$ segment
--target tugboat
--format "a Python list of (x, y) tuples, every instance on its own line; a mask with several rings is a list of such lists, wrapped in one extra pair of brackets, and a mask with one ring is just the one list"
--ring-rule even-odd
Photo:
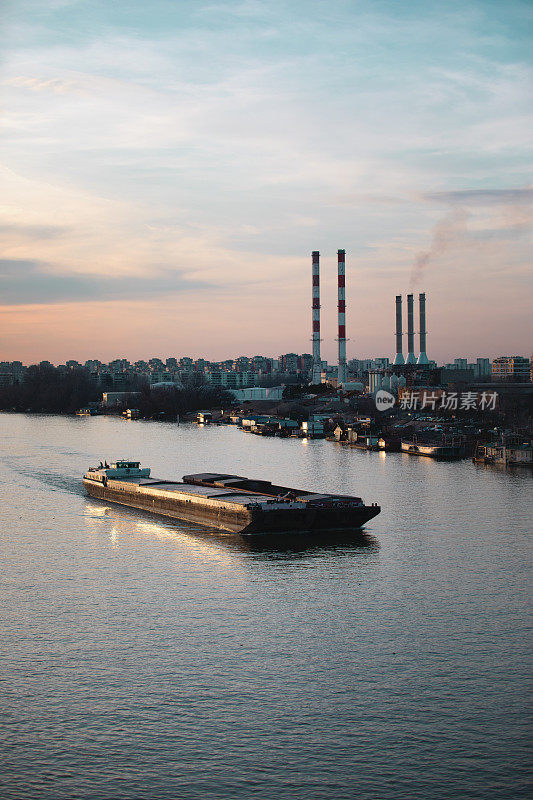
[(103, 485), (107, 485), (107, 478), (150, 478), (150, 468), (141, 468), (140, 462), (121, 459), (108, 465), (107, 461), (101, 462), (97, 468), (90, 467), (87, 474), (84, 479), (90, 475), (91, 479), (100, 481)]
[(256, 480), (234, 475), (211, 473), (186, 475), (181, 482), (151, 478), (149, 468), (141, 468), (140, 462), (123, 459), (110, 464), (106, 463), (88, 469), (83, 478), (83, 486), (92, 497), (215, 528), (225, 531), (244, 535), (289, 534), (299, 532), (313, 534), (355, 531), (382, 511), (377, 504), (365, 505), (360, 497), (325, 494), (276, 485), (264, 480)]

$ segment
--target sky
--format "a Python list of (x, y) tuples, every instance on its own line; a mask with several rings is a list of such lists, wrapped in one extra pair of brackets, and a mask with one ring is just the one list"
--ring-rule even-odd
[(346, 249), (347, 357), (394, 356), (395, 295), (427, 292), (428, 356), (438, 361), (512, 354), (530, 355), (533, 348), (532, 189), (531, 165), (533, 4), (516, 0), (409, 0), (213, 0), (4, 0), (2, 7), (0, 194), (0, 360), (49, 361), (186, 356), (212, 359), (311, 351), (311, 251), (321, 252), (322, 356), (336, 363), (336, 252)]

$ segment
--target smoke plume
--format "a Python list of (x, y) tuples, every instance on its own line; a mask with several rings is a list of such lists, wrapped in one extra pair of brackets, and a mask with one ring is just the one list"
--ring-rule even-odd
[(419, 284), (424, 275), (426, 269), (433, 260), (464, 240), (467, 229), (467, 221), (470, 215), (465, 209), (459, 208), (452, 210), (434, 227), (431, 244), (429, 250), (419, 253), (416, 257), (411, 271), (410, 284), (412, 288)]

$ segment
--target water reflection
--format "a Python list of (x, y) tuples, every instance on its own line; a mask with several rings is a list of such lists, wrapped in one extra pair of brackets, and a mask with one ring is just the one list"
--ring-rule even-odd
[(473, 468), (479, 472), (493, 472), (525, 479), (531, 479), (533, 476), (533, 471), (529, 465), (510, 464), (506, 465), (497, 463), (491, 463), (473, 462)]
[[(525, 784), (524, 709), (527, 702), (529, 534), (531, 527), (531, 475), (522, 472), (359, 451), (312, 439), (308, 443), (250, 436), (228, 427), (198, 427), (146, 422), (127, 425), (114, 418), (35, 418), (0, 414), (2, 453), (0, 460), (2, 575), (3, 706), (16, 725), (5, 725), (2, 743), (10, 799), (76, 797), (88, 786), (91, 799), (183, 797), (187, 785), (194, 796), (245, 800), (260, 786), (264, 797), (370, 797), (454, 800), (459, 797), (517, 797)], [(314, 542), (306, 538), (248, 540), (85, 497), (80, 476), (105, 454), (137, 457), (165, 479), (195, 472), (217, 471), (261, 477), (300, 487), (355, 495), (380, 502), (382, 513), (366, 527), (380, 541), (380, 547), (369, 535)], [(115, 752), (111, 777), (101, 770)]]
[(87, 501), (85, 506), (86, 508), (86, 512), (85, 516), (90, 516), (99, 518), (109, 516), (111, 508), (103, 503), (99, 505)]
[(341, 531), (318, 535), (297, 534), (248, 537), (178, 520), (155, 517), (148, 512), (117, 506), (111, 506), (103, 502), (99, 505), (93, 501), (86, 501), (85, 521), (92, 534), (101, 535), (101, 527), (91, 523), (108, 519), (111, 524), (110, 537), (113, 548), (118, 548), (120, 537), (142, 536), (149, 535), (162, 539), (172, 540), (181, 545), (189, 546), (194, 543), (194, 548), (204, 550), (213, 554), (220, 549), (238, 554), (261, 554), (277, 558), (281, 556), (286, 558), (333, 553), (346, 554), (351, 551), (367, 551), (376, 552), (379, 548), (379, 541), (363, 530)]
[(320, 555), (337, 552), (344, 554), (348, 551), (360, 550), (377, 551), (380, 543), (375, 538), (361, 530), (355, 530), (349, 533), (342, 531), (329, 533), (325, 536), (301, 535), (239, 537), (241, 552), (269, 554), (275, 557), (282, 555), (289, 557), (303, 555)]

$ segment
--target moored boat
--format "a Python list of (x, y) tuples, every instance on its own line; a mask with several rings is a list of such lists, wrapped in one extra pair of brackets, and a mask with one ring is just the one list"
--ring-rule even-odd
[(411, 440), (401, 440), (401, 451), (408, 454), (413, 455), (430, 457), (436, 459), (459, 459), (464, 457), (465, 453), (464, 443), (461, 437), (443, 437), (438, 440), (432, 440), (415, 435)]
[(121, 460), (89, 469), (83, 477), (84, 487), (92, 497), (243, 535), (280, 534), (300, 532), (315, 534), (320, 533), (357, 530), (381, 511), (377, 504), (367, 505), (358, 497), (318, 493), (276, 485), (264, 480), (256, 480), (228, 474), (210, 473), (186, 475), (181, 482), (150, 477), (150, 468), (141, 468), (140, 461)]
[(506, 441), (481, 444), (477, 443), (473, 458), (474, 463), (496, 464), (506, 466), (525, 466), (529, 467), (533, 466), (533, 442), (520, 440), (520, 437), (514, 437), (515, 441), (510, 442)]

